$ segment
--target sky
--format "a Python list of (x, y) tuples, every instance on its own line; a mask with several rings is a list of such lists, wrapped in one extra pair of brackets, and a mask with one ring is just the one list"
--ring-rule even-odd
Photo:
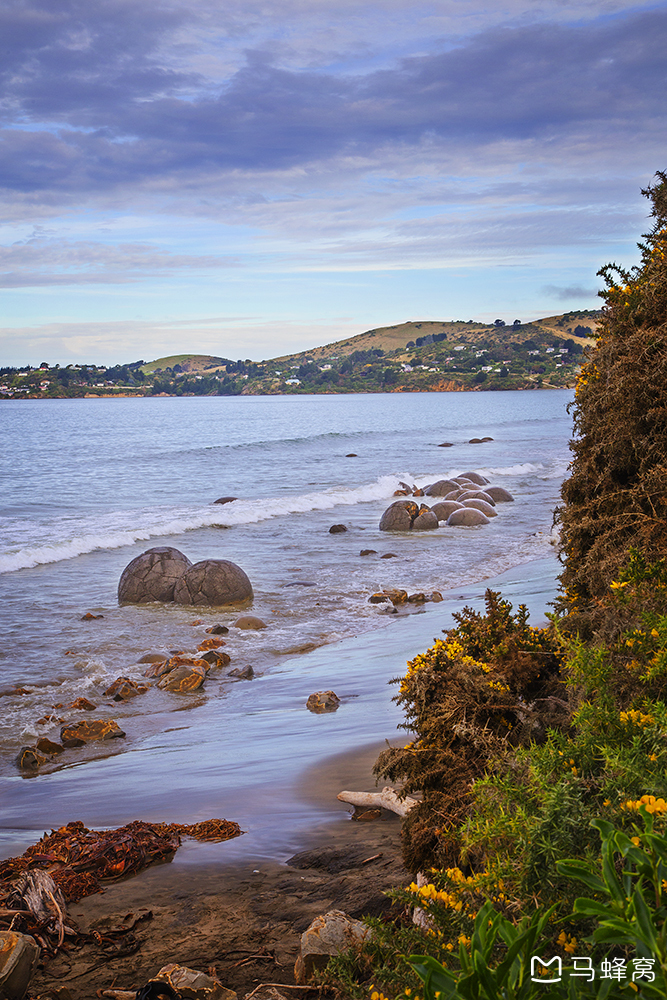
[(667, 4), (604, 0), (334, 0), (0, 0), (0, 64), (0, 365), (91, 363), (113, 364), (189, 352), (259, 361), (408, 320), (523, 320), (599, 306), (597, 269), (611, 260), (630, 265), (638, 259), (636, 242), (649, 227), (648, 204), (640, 192), (666, 164)]

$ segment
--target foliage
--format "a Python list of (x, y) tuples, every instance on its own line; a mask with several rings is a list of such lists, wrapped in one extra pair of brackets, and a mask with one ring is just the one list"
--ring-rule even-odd
[[(631, 544), (653, 561), (667, 550), (667, 495), (664, 488), (667, 471), (667, 174), (659, 171), (656, 184), (643, 192), (650, 200), (655, 224), (640, 244), (641, 264), (629, 270), (612, 263), (599, 271), (608, 286), (602, 294), (606, 302), (595, 350), (589, 354), (578, 381), (574, 411), (575, 430), (573, 472), (562, 488), (564, 506), (557, 512), (566, 564), (562, 577), (565, 607), (578, 615), (572, 627), (583, 628), (585, 615), (595, 612), (594, 600), (605, 594)], [(594, 619), (589, 626), (589, 633), (596, 627)]]

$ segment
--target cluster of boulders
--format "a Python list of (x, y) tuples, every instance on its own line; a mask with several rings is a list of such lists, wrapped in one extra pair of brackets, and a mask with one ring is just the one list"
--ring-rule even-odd
[[(489, 480), (475, 472), (467, 472), (452, 479), (440, 480), (423, 488), (414, 487), (401, 483), (395, 494), (407, 498), (394, 501), (385, 511), (379, 523), (380, 530), (389, 531), (434, 530), (443, 522), (449, 526), (472, 526), (488, 524), (491, 518), (497, 516), (496, 505), (500, 503), (512, 502), (515, 498), (502, 487), (489, 485)], [(408, 495), (443, 498), (431, 506), (408, 499)]]
[(121, 575), (118, 588), (118, 599), (120, 604), (158, 602), (162, 603), (173, 602), (183, 605), (196, 606), (221, 606), (245, 602), (253, 598), (253, 590), (249, 578), (239, 566), (229, 560), (207, 559), (194, 564), (179, 550), (168, 546), (150, 548), (130, 562)]

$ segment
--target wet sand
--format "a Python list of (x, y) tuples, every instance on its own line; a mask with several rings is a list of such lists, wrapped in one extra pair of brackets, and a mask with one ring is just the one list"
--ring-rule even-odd
[[(225, 987), (235, 990), (240, 1000), (263, 983), (294, 985), (294, 965), (299, 951), (300, 935), (317, 915), (337, 908), (355, 917), (388, 913), (392, 904), (383, 892), (410, 879), (400, 859), (400, 818), (384, 811), (374, 822), (352, 820), (352, 807), (341, 803), (339, 818), (301, 832), (304, 849), (286, 863), (265, 859), (224, 862), (225, 844), (218, 845), (219, 863), (196, 865), (178, 852), (170, 863), (153, 866), (135, 877), (107, 885), (103, 891), (69, 906), (69, 916), (85, 934), (99, 933), (101, 940), (73, 947), (39, 969), (31, 984), (31, 996), (61, 1000), (90, 1000), (106, 989), (137, 990), (171, 961), (202, 971), (213, 970)], [(371, 768), (379, 746), (336, 756), (305, 776), (303, 794), (332, 800), (343, 787), (373, 787)], [(269, 987), (255, 996), (276, 999), (275, 987)], [(133, 927), (129, 934), (114, 934), (122, 927)], [(286, 996), (308, 995), (288, 988)]]

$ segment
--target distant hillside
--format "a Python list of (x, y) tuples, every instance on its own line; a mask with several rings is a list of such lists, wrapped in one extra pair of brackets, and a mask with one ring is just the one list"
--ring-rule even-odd
[[(371, 330), (350, 338), (267, 361), (238, 360), (202, 354), (182, 354), (110, 367), (79, 365), (0, 370), (0, 395), (4, 398), (61, 398), (128, 395), (140, 396), (249, 395), (494, 390), (573, 387), (585, 348), (591, 343), (599, 322), (600, 311), (576, 311), (523, 323), (516, 320), (510, 326), (499, 320), (489, 325), (472, 321), (414, 321)], [(246, 353), (241, 345), (234, 353)]]

